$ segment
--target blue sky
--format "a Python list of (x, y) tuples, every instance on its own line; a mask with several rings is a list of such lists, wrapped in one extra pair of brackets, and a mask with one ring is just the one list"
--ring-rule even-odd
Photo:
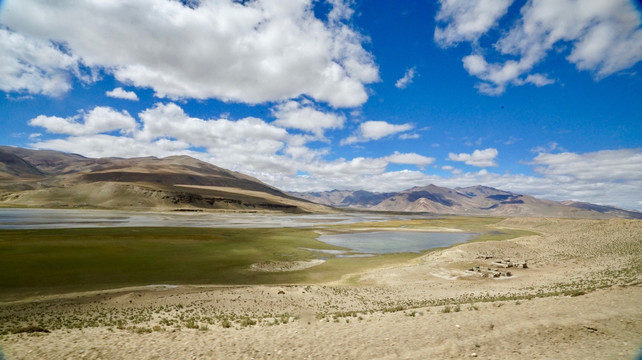
[(640, 6), (629, 0), (521, 0), (365, 1), (257, 0), (240, 3), (229, 0), (178, 1), (166, 0), (48, 2), (43, 0), (3, 0), (0, 9), (0, 144), (72, 152), (91, 157), (119, 157), (188, 155), (253, 176), (285, 190), (364, 189), (374, 191), (396, 191), (432, 183), (451, 187), (481, 184), (555, 200), (578, 200), (642, 210), (642, 113), (639, 99), (642, 94), (642, 34)]

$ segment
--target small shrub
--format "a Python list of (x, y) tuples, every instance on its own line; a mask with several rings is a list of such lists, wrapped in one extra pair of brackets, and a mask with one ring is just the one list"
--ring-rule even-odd
[(198, 324), (196, 324), (195, 320), (192, 318), (190, 318), (185, 324), (186, 327), (190, 329), (197, 329), (199, 328)]
[(257, 323), (256, 321), (248, 317), (242, 319), (240, 325), (243, 327), (256, 325)]
[(586, 294), (586, 292), (582, 290), (571, 290), (573, 291), (568, 291), (564, 294), (567, 295), (571, 295), (569, 296), (574, 297), (584, 295)]
[(151, 328), (139, 327), (133, 327), (132, 329), (135, 333), (140, 334), (144, 334), (153, 332)]
[(14, 334), (23, 333), (50, 333), (50, 331), (42, 327), (33, 325), (31, 326), (15, 329), (12, 331)]

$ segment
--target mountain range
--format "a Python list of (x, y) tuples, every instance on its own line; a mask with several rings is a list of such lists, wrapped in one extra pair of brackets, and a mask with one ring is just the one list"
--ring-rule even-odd
[(287, 193), (249, 176), (222, 168), (187, 156), (125, 158), (88, 158), (80, 155), (53, 151), (0, 146), (0, 206), (9, 207), (88, 208), (195, 211), (204, 210), (256, 211), (272, 211), (296, 213), (326, 213), (346, 209), (377, 211), (410, 212), (462, 215), (525, 216), (602, 218), (619, 217), (642, 219), (642, 213), (613, 207), (573, 201), (556, 202), (479, 185), (454, 189), (432, 185), (417, 187), (400, 192), (380, 193), (364, 191), (335, 190), (323, 192)]
[(321, 212), (332, 212), (331, 208), (291, 196), (250, 176), (224, 169), (187, 156), (173, 156), (160, 159), (155, 157), (129, 158), (89, 158), (79, 155), (53, 151), (37, 150), (0, 146), (0, 206), (13, 206), (65, 208), (114, 208), (172, 210), (193, 210), (206, 209), (252, 211), (274, 211), (298, 213)]
[(379, 193), (360, 190), (356, 191), (338, 190), (319, 192), (291, 193), (292, 195), (318, 203), (334, 207), (356, 209), (363, 209), (379, 211), (412, 212), (422, 212), (443, 214), (466, 215), (563, 217), (606, 218), (617, 217), (642, 219), (642, 213), (613, 207), (572, 201), (566, 201), (560, 202), (536, 198), (532, 196), (519, 194), (480, 185), (462, 188), (451, 188), (429, 185), (422, 187), (415, 187), (401, 192)]

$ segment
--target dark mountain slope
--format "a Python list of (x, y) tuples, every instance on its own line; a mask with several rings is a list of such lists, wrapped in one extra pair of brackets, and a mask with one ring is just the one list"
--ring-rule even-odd
[(28, 162), (13, 153), (5, 151), (0, 147), (0, 178), (26, 178), (35, 179), (42, 178), (46, 175), (37, 168)]

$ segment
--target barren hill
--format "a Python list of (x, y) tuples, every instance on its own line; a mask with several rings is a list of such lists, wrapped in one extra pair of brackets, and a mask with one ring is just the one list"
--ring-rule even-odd
[(293, 197), (252, 177), (225, 169), (187, 156), (173, 156), (162, 159), (151, 157), (125, 159), (119, 158), (88, 158), (78, 155), (52, 151), (43, 151), (9, 147), (0, 147), (0, 205), (9, 206), (50, 207), (131, 208), (169, 210), (224, 209), (249, 211), (326, 212), (331, 210), (324, 206)]
[(375, 193), (361, 190), (357, 191), (337, 190), (325, 192), (293, 193), (291, 194), (308, 200), (331, 206), (355, 209), (364, 209), (382, 211), (417, 212), (426, 212), (444, 214), (467, 215), (520, 216), (566, 217), (599, 218), (623, 217), (628, 218), (642, 218), (642, 213), (619, 209), (614, 207), (575, 202), (562, 202), (540, 199), (527, 195), (518, 194), (481, 185), (463, 188), (451, 188), (429, 185), (422, 187), (415, 187), (404, 191), (391, 193)]

